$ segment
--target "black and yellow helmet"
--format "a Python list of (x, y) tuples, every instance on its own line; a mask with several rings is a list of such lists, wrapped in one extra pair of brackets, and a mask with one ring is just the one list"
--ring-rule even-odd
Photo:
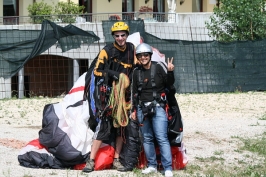
[(112, 27), (111, 28), (111, 34), (113, 35), (114, 32), (119, 31), (126, 31), (128, 35), (129, 33), (129, 26), (124, 22), (120, 22), (122, 21), (114, 23)]

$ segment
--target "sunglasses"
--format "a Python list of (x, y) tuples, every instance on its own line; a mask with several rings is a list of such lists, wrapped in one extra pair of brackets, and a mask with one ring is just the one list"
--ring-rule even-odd
[(136, 57), (139, 59), (143, 57), (141, 56), (147, 57), (151, 54), (147, 53), (139, 53), (141, 54), (137, 54)]
[(125, 35), (127, 34), (123, 34), (121, 35), (114, 35), (116, 38), (123, 37), (127, 36)]

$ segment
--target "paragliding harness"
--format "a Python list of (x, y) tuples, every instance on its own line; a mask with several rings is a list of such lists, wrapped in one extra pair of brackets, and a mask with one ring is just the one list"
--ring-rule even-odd
[[(181, 114), (175, 96), (176, 90), (174, 86), (175, 85), (168, 86), (165, 90), (165, 92), (160, 95), (159, 96), (156, 92), (156, 85), (155, 83), (154, 76), (156, 72), (156, 68), (157, 62), (152, 62), (151, 67), (151, 82), (153, 90), (153, 96), (154, 100), (149, 104), (147, 105), (139, 100), (142, 87), (144, 81), (143, 80), (143, 74), (145, 73), (141, 73), (141, 70), (138, 70), (138, 76), (139, 82), (138, 91), (137, 95), (134, 96), (136, 101), (137, 101), (141, 108), (144, 116), (144, 120), (146, 118), (152, 118), (156, 113), (156, 109), (155, 109), (158, 105), (164, 108), (166, 112), (168, 119), (168, 133), (171, 133), (178, 134), (183, 131), (183, 126)], [(140, 126), (144, 125), (142, 123), (144, 122), (140, 122)]]
[[(156, 85), (155, 84), (154, 77), (156, 66), (152, 61), (151, 70), (151, 82), (153, 90), (153, 96), (154, 100), (150, 103), (149, 104), (145, 103), (140, 100), (140, 94), (142, 90), (142, 86), (144, 82), (143, 78), (143, 74), (140, 69), (139, 71), (138, 69), (138, 77), (139, 81), (138, 92), (136, 96), (135, 94), (136, 101), (137, 99), (137, 104), (141, 107), (144, 118), (151, 118), (156, 114), (156, 110), (155, 108), (157, 104), (160, 100), (158, 98), (157, 94), (155, 90)], [(141, 127), (142, 126), (142, 122), (140, 122)]]
[[(94, 94), (96, 110), (96, 117), (102, 119), (103, 117), (106, 118), (110, 118), (112, 112), (112, 108), (108, 106), (108, 103), (111, 91), (112, 88), (111, 88), (110, 84), (108, 84), (109, 81), (108, 72), (104, 77), (98, 78), (96, 76), (95, 81), (95, 90)], [(112, 63), (114, 58), (117, 57), (117, 54), (115, 49), (112, 44), (108, 45), (104, 48), (108, 56), (111, 56), (108, 61), (105, 57), (104, 60), (105, 65), (104, 70), (107, 71), (110, 69), (111, 63)]]
[[(112, 112), (112, 107), (108, 105), (112, 88), (111, 85), (109, 78), (107, 73), (104, 77), (98, 78), (95, 81), (95, 90), (94, 94), (95, 100), (95, 104), (97, 111), (97, 115), (95, 116), (101, 119), (104, 118), (108, 119), (111, 118)], [(120, 55), (115, 48), (113, 44), (110, 44), (105, 46), (105, 50), (108, 56), (110, 56), (108, 60), (104, 58), (105, 65), (104, 70), (107, 71), (110, 69), (116, 72), (119, 67), (117, 66), (121, 63), (120, 59), (119, 61)], [(127, 45), (127, 47), (131, 47), (134, 45), (132, 44)], [(133, 47), (132, 50), (134, 50)]]
[[(103, 76), (102, 78), (94, 77), (93, 71), (98, 58), (99, 53), (94, 59), (90, 66), (86, 75), (85, 82), (85, 86), (84, 99), (87, 99), (89, 102), (89, 111), (90, 117), (88, 121), (88, 125), (91, 130), (95, 131), (99, 121), (99, 117), (101, 117), (105, 113), (102, 111), (98, 111), (100, 110), (104, 110), (104, 105), (98, 102), (104, 102), (105, 104), (106, 100), (102, 100), (109, 94), (109, 89), (110, 89), (107, 84), (105, 84)], [(108, 110), (104, 111), (107, 112), (107, 111)]]

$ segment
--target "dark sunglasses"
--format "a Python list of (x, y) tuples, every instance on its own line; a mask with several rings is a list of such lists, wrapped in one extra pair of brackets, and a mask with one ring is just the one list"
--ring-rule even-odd
[(123, 35), (114, 35), (117, 39), (119, 36), (124, 37), (127, 35), (125, 34), (121, 34)]
[(143, 57), (141, 56), (147, 57), (151, 54), (147, 53), (139, 53), (141, 54), (137, 54), (136, 57), (139, 59)]

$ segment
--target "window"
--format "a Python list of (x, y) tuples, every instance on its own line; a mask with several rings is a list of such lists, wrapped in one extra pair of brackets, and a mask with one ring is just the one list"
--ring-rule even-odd
[(203, 0), (193, 0), (192, 8), (192, 12), (203, 12)]
[(134, 12), (134, 0), (122, 0), (122, 10), (123, 14), (122, 16), (123, 20), (130, 20), (134, 19), (134, 13), (131, 12)]
[(122, 12), (134, 12), (134, 0), (122, 0)]
[(153, 12), (165, 12), (165, 0), (154, 0), (153, 3)]
[(157, 21), (161, 21), (159, 22), (165, 21), (165, 0), (154, 0), (153, 3), (153, 12), (155, 12), (153, 16), (153, 18)]
[(85, 6), (84, 13), (92, 13), (92, 0), (79, 0), (79, 5), (82, 6), (82, 5)]
[(18, 7), (19, 3), (18, 1), (20, 0), (3, 0), (3, 17), (4, 15), (3, 21), (4, 25), (14, 25), (18, 24), (19, 19), (17, 18), (19, 17), (13, 17), (15, 16), (19, 16), (19, 15), (18, 11), (19, 13)]
[(20, 15), (18, 13), (18, 0), (4, 0), (3, 3), (3, 16), (16, 16)]
[(82, 11), (86, 14), (83, 16), (83, 18), (85, 18), (87, 22), (92, 22), (92, 16), (91, 14), (87, 14), (88, 13), (92, 13), (92, 0), (79, 0), (79, 6), (83, 6), (81, 5), (85, 6), (84, 10)]

